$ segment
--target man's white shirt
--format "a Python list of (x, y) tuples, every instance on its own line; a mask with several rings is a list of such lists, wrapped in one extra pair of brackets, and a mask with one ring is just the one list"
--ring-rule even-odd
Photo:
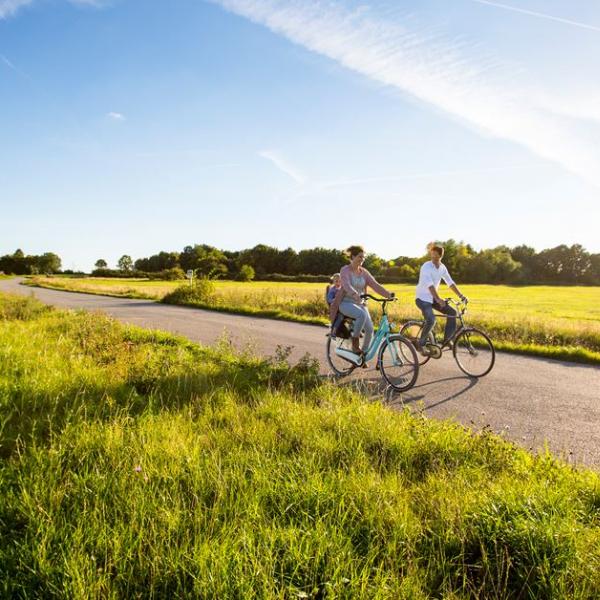
[(416, 298), (429, 303), (433, 303), (435, 299), (428, 288), (433, 285), (437, 292), (442, 278), (448, 286), (455, 285), (445, 265), (441, 263), (437, 269), (431, 260), (421, 266), (419, 280), (416, 290)]

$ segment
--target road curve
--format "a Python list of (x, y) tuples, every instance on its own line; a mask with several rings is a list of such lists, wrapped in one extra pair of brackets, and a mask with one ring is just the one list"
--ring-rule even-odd
[[(350, 379), (373, 398), (384, 399), (390, 405), (398, 408), (407, 407), (428, 416), (442, 419), (449, 418), (476, 429), (487, 427), (526, 448), (537, 450), (546, 447), (571, 462), (600, 468), (600, 368), (556, 361), (499, 353), (493, 373), (480, 380), (471, 380), (460, 372), (451, 356), (446, 355), (438, 361), (431, 361), (422, 368), (417, 385), (407, 393), (400, 395), (387, 394), (377, 371), (369, 368)], [(21, 286), (18, 280), (0, 280), (0, 291), (33, 295), (43, 302), (65, 309), (80, 309), (103, 312), (123, 322), (147, 328), (166, 330), (205, 344), (212, 344), (226, 332), (237, 346), (252, 345), (261, 354), (272, 354), (278, 345), (294, 347), (292, 356), (296, 358), (307, 352), (316, 357), (325, 366), (325, 327), (240, 316), (162, 304), (150, 301), (107, 297)]]

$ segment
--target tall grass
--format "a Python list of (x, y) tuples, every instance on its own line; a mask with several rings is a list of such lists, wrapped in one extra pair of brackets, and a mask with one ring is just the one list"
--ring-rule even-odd
[(33, 305), (29, 299), (3, 297), (0, 325), (0, 421), (2, 425), (0, 467), (0, 596), (10, 598), (431, 598), (597, 598), (600, 594), (600, 477), (593, 472), (573, 469), (546, 455), (533, 456), (488, 433), (475, 434), (451, 424), (393, 412), (346, 389), (338, 389), (319, 379), (309, 358), (290, 367), (283, 352), (268, 360), (233, 353), (225, 340), (217, 350), (206, 349), (169, 335), (127, 327), (97, 315), (60, 312)]

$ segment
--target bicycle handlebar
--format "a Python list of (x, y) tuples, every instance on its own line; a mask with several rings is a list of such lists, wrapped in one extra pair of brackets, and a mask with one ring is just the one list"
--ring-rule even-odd
[(383, 303), (385, 302), (396, 301), (397, 299), (395, 295), (389, 298), (379, 298), (375, 297), (370, 294), (361, 294), (360, 297), (362, 299), (370, 299), (377, 302)]
[(468, 303), (468, 299), (466, 297), (463, 301), (463, 299), (457, 301), (452, 298), (446, 298), (445, 301), (446, 303), (453, 304), (458, 307), (458, 306), (465, 305), (465, 307)]

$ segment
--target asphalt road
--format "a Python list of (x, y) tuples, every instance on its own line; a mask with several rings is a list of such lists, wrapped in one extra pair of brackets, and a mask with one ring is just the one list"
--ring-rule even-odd
[[(537, 450), (547, 447), (570, 462), (600, 467), (600, 368), (499, 353), (493, 370), (485, 379), (473, 380), (463, 375), (450, 355), (446, 354), (439, 360), (430, 362), (422, 368), (417, 385), (405, 394), (392, 394), (383, 386), (378, 372), (371, 368), (351, 377), (350, 381), (373, 398), (398, 408), (407, 407), (431, 417), (442, 419), (450, 418), (475, 429), (487, 427), (526, 448)], [(297, 358), (307, 352), (317, 357), (326, 372), (325, 344), (326, 329), (322, 327), (247, 317), (155, 303), (150, 301), (115, 298), (19, 286), (18, 280), (2, 280), (0, 290), (35, 296), (41, 301), (62, 308), (101, 311), (123, 322), (147, 328), (166, 330), (205, 344), (213, 343), (226, 333), (238, 347), (251, 345), (261, 354), (272, 355), (278, 345), (293, 347), (292, 357)]]

